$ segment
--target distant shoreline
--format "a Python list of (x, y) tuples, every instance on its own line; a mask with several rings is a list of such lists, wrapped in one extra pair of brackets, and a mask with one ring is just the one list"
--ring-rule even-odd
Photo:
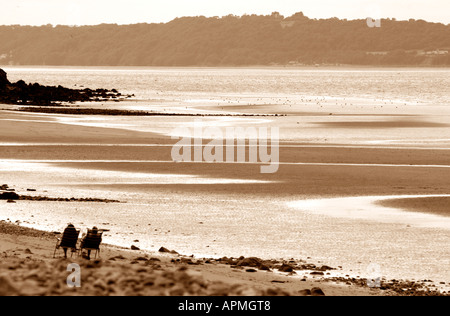
[(55, 114), (80, 115), (100, 115), (123, 116), (175, 116), (210, 117), (270, 117), (287, 116), (283, 114), (251, 114), (239, 113), (235, 114), (223, 113), (171, 113), (155, 112), (141, 111), (125, 110), (105, 109), (83, 108), (64, 107), (62, 104), (61, 107), (24, 107), (13, 111), (24, 112)]

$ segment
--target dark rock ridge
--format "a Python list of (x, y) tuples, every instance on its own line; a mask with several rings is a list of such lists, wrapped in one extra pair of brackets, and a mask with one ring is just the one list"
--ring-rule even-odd
[(131, 97), (131, 95), (124, 96), (116, 90), (99, 89), (93, 90), (88, 88), (82, 89), (71, 89), (60, 86), (45, 86), (38, 84), (40, 83), (27, 84), (22, 80), (12, 84), (7, 78), (7, 74), (4, 70), (0, 69), (0, 103), (24, 105), (38, 105), (42, 106), (55, 105), (65, 102), (70, 103), (77, 102), (119, 100)]
[(19, 200), (20, 198), (20, 196), (14, 192), (2, 192), (4, 193), (0, 193), (0, 200)]
[[(319, 266), (300, 260), (278, 261), (280, 260), (265, 260), (255, 257), (242, 257), (238, 258), (229, 258), (225, 257), (218, 259), (205, 259), (203, 263), (210, 264), (217, 263), (229, 265), (233, 268), (242, 268), (246, 267), (255, 268), (259, 270), (277, 270), (280, 272), (285, 272), (291, 275), (301, 271), (307, 271), (312, 277), (318, 276), (322, 282), (328, 282), (339, 283), (361, 287), (367, 287), (367, 279), (360, 277), (351, 277), (347, 275), (344, 277), (336, 277), (328, 276), (324, 272), (337, 269), (325, 265)], [(380, 282), (379, 290), (384, 292), (388, 295), (411, 296), (449, 296), (449, 293), (445, 292), (441, 293), (432, 282), (431, 280), (416, 281), (400, 280), (387, 280), (383, 278)], [(325, 293), (319, 288), (314, 288), (301, 291), (297, 294), (307, 296), (325, 296)], [(272, 283), (283, 283), (286, 281), (273, 280)], [(247, 268), (246, 272), (255, 272)], [(306, 279), (301, 280), (306, 282)], [(440, 283), (445, 285), (445, 282)]]
[[(14, 189), (10, 189), (7, 184), (0, 185), (0, 200), (7, 200), (8, 202), (21, 201), (39, 201), (62, 202), (85, 202), (108, 203), (120, 203), (120, 201), (116, 200), (103, 199), (95, 198), (54, 198), (43, 196), (36, 196), (20, 195), (16, 193)], [(34, 190), (32, 192), (37, 191), (34, 189), (28, 189), (28, 191)]]
[(43, 107), (37, 106), (28, 106), (30, 107), (23, 106), (18, 111), (38, 113), (58, 114), (77, 115), (99, 115), (122, 116), (186, 116), (209, 117), (229, 116), (242, 117), (252, 117), (287, 116), (284, 114), (267, 114), (245, 113), (234, 114), (224, 113), (178, 113), (149, 111), (129, 110), (107, 109), (98, 109), (74, 107), (51, 107), (47, 106)]
[(4, 88), (6, 85), (10, 85), (10, 83), (8, 79), (7, 80), (7, 75), (5, 71), (2, 69), (0, 69), (0, 88)]

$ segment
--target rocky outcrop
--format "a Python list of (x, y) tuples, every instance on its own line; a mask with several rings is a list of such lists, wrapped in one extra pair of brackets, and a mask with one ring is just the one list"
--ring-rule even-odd
[(0, 88), (3, 88), (11, 83), (9, 81), (7, 78), (7, 75), (5, 71), (2, 69), (0, 69)]
[[(73, 197), (69, 198), (55, 198), (43, 196), (36, 196), (20, 195), (15, 192), (15, 189), (12, 189), (6, 184), (0, 186), (0, 200), (17, 201), (15, 200), (28, 201), (40, 201), (63, 202), (84, 202), (107, 203), (120, 203), (120, 201), (116, 200), (103, 199), (97, 198), (77, 198)], [(27, 189), (28, 192), (36, 192), (36, 189)]]
[(88, 88), (84, 89), (71, 89), (60, 86), (44, 86), (39, 84), (39, 83), (27, 84), (22, 80), (11, 84), (7, 78), (7, 73), (0, 68), (0, 103), (27, 105), (39, 105), (44, 106), (53, 105), (57, 105), (61, 103), (66, 103), (96, 101), (118, 100), (121, 98), (125, 98), (116, 90), (97, 89), (93, 90)]
[(4, 193), (0, 193), (0, 200), (19, 200), (20, 196), (14, 192), (2, 192)]

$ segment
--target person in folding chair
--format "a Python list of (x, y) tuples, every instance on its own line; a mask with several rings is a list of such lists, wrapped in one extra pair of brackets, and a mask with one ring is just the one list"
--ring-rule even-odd
[(57, 242), (54, 253), (53, 257), (55, 257), (56, 253), (56, 251), (61, 247), (64, 251), (64, 258), (67, 258), (67, 251), (68, 249), (72, 249), (72, 254), (77, 251), (77, 246), (78, 238), (80, 231), (75, 228), (73, 224), (68, 224), (68, 225), (65, 229), (61, 238), (57, 238)]
[(88, 232), (84, 237), (81, 242), (81, 246), (80, 247), (82, 255), (83, 255), (83, 250), (87, 250), (87, 255), (85, 258), (89, 260), (90, 260), (91, 251), (95, 251), (95, 258), (96, 258), (100, 251), (100, 243), (101, 245), (103, 231), (99, 231), (97, 227), (94, 226), (91, 230), (89, 229), (88, 228)]

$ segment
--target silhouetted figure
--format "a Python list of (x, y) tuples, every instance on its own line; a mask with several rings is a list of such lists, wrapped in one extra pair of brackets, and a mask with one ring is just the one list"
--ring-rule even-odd
[(67, 258), (67, 249), (71, 248), (74, 253), (77, 249), (76, 247), (78, 240), (79, 232), (80, 231), (75, 228), (73, 224), (68, 224), (68, 225), (65, 229), (61, 238), (62, 239), (58, 239), (58, 242), (56, 246), (54, 255), (54, 257), (56, 253), (56, 249), (63, 248), (64, 252), (64, 257)]
[(85, 249), (87, 250), (87, 254), (86, 259), (90, 260), (90, 255), (92, 250), (99, 251), (99, 247), (102, 240), (102, 232), (99, 232), (98, 228), (94, 226), (90, 231), (88, 228), (88, 232), (86, 236), (84, 236), (81, 242), (81, 247), (80, 245), (81, 250)]

